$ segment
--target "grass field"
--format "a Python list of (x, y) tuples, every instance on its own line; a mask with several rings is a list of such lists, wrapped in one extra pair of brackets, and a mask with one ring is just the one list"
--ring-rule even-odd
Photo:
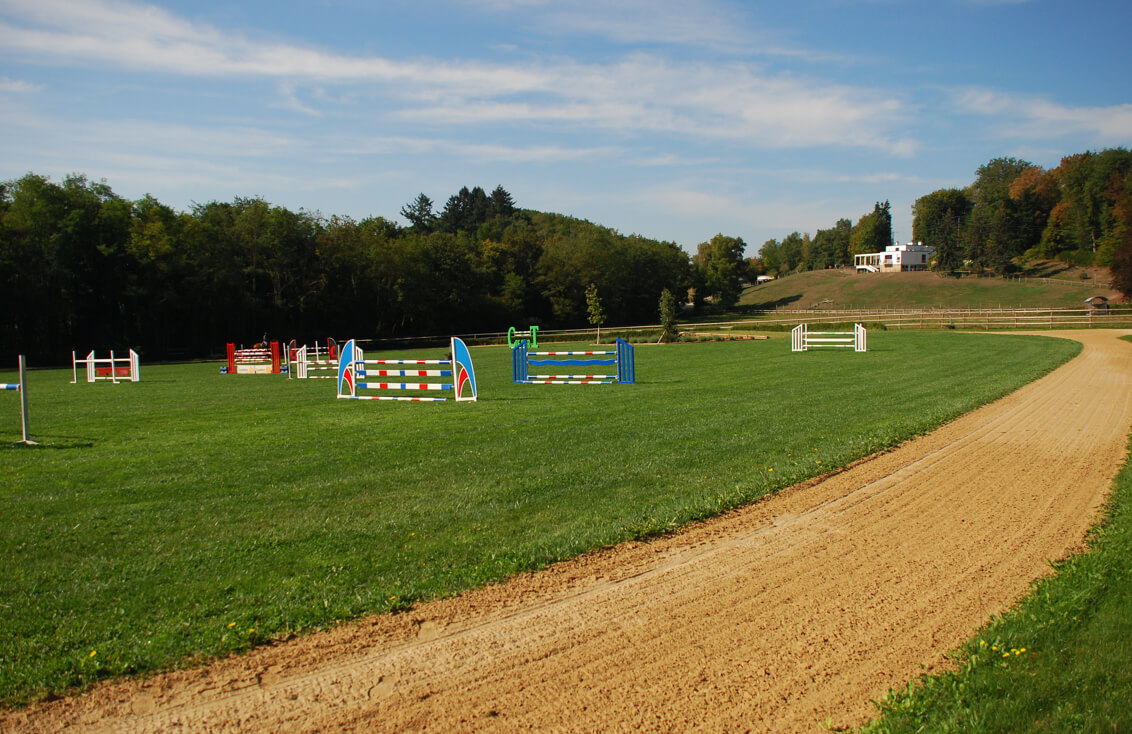
[[(380, 404), (335, 400), (332, 381), (219, 375), (217, 364), (143, 366), (141, 384), (69, 384), (70, 370), (30, 373), (31, 429), (40, 447), (16, 447), (20, 422), (14, 399), (0, 422), (0, 558), (0, 700), (11, 705), (109, 676), (167, 668), (368, 613), (395, 610), (606, 545), (663, 532), (761, 496), (911, 437), (1033, 379), (1074, 355), (1080, 346), (1064, 340), (944, 332), (876, 333), (865, 355), (836, 350), (791, 355), (785, 334), (763, 341), (637, 347), (637, 385), (628, 386), (529, 386), (510, 383), (510, 354), (504, 347), (474, 349), (481, 401), (473, 404)], [(894, 374), (907, 389), (894, 393), (886, 389)]]

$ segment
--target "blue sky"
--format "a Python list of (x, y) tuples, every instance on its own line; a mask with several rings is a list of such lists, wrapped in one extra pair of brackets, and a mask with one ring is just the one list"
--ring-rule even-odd
[(332, 215), (400, 219), (400, 208), (424, 191), (439, 207), (462, 186), (506, 187), (519, 206), (584, 218), (629, 233), (676, 242), (690, 251), (717, 233), (743, 237), (752, 256), (766, 239), (831, 227), (841, 216), (855, 221), (878, 201), (891, 201), (895, 237), (909, 240), (914, 199), (940, 188), (970, 184), (976, 168), (996, 156), (1014, 156), (1051, 168), (1066, 154), (1132, 144), (1132, 2), (1014, 0), (795, 0), (763, 3), (716, 0), (377, 0), (267, 1), (0, 0), (0, 181), (35, 172), (58, 180), (72, 171), (107, 181), (117, 194), (134, 200), (148, 193), (180, 211), (207, 201), (259, 196), (274, 204)]

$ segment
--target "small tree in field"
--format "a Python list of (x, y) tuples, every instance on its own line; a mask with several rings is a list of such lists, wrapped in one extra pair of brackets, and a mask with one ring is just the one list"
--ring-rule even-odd
[(665, 342), (676, 341), (678, 333), (676, 326), (677, 311), (675, 299), (672, 293), (668, 289), (664, 289), (660, 295), (659, 306), (659, 313), (662, 330), (660, 341)]
[(600, 343), (600, 328), (606, 319), (606, 315), (602, 306), (595, 283), (590, 283), (586, 289), (586, 297), (588, 321), (591, 325), (597, 327), (597, 338), (596, 343)]

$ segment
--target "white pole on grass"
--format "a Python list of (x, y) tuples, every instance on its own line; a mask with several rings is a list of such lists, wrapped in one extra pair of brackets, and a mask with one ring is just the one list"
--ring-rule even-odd
[(18, 367), (19, 383), (16, 385), (4, 385), (8, 389), (16, 389), (20, 394), (22, 437), (21, 443), (28, 445), (36, 445), (36, 442), (29, 439), (28, 403), (27, 392), (26, 363), (25, 355), (18, 355)]

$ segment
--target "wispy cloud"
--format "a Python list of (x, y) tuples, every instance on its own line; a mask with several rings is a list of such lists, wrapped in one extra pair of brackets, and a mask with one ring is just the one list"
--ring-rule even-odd
[(904, 156), (917, 149), (917, 142), (890, 132), (910, 114), (901, 100), (873, 90), (792, 77), (768, 75), (750, 64), (673, 63), (654, 55), (636, 55), (613, 64), (595, 65), (565, 64), (539, 70), (548, 85), (537, 97), (497, 97), (488, 99), (463, 95), (453, 88), (442, 104), (403, 108), (400, 117), (453, 123), (504, 124), (533, 121), (565, 125), (584, 125), (627, 133), (656, 132), (703, 140), (728, 141), (756, 147), (783, 148), (810, 146), (846, 146), (873, 149)]
[(546, 163), (592, 159), (608, 159), (622, 155), (622, 151), (608, 146), (575, 148), (553, 145), (536, 145), (530, 146), (472, 143), (452, 139), (416, 136), (376, 136), (347, 142), (333, 148), (341, 155), (363, 155), (403, 153), (420, 154), (436, 153), (477, 160), (487, 160), (495, 162)]
[[(890, 132), (903, 115), (903, 104), (895, 97), (871, 89), (830, 84), (797, 76), (773, 75), (748, 62), (677, 63), (652, 53), (637, 53), (606, 63), (579, 63), (568, 59), (511, 65), (455, 60), (401, 60), (370, 56), (349, 56), (294, 44), (256, 41), (182, 19), (163, 9), (111, 0), (96, 0), (79, 4), (76, 12), (62, 0), (4, 0), (0, 28), (0, 47), (41, 58), (47, 63), (101, 63), (132, 69), (199, 77), (260, 78), (279, 82), (281, 104), (308, 116), (316, 111), (301, 101), (294, 88), (301, 83), (378, 86), (391, 96), (386, 111), (395, 117), (447, 125), (492, 124), (538, 121), (562, 127), (586, 126), (631, 134), (647, 131), (704, 139), (735, 141), (761, 147), (836, 146), (861, 147), (905, 156), (916, 149), (916, 142)], [(680, 19), (670, 15), (664, 25), (681, 26)], [(644, 5), (629, 5), (629, 11), (643, 12)], [(655, 25), (649, 33), (664, 35)]]
[(573, 0), (461, 0), (465, 5), (518, 18), (528, 27), (548, 36), (577, 35), (603, 39), (624, 45), (685, 46), (708, 48), (722, 53), (751, 57), (784, 57), (815, 61), (844, 60), (843, 56), (789, 42), (782, 30), (772, 30), (756, 27), (750, 18), (750, 8), (739, 9), (735, 4), (709, 0)]
[(20, 94), (24, 94), (34, 92), (42, 89), (42, 85), (33, 84), (25, 81), (11, 79), (6, 76), (0, 77), (0, 93), (5, 92)]
[(990, 117), (997, 121), (1003, 135), (1037, 140), (1058, 138), (1071, 135), (1083, 135), (1093, 139), (1097, 145), (1126, 145), (1132, 138), (1132, 104), (1075, 107), (1059, 104), (1040, 97), (1004, 93), (987, 89), (967, 89), (956, 92), (954, 96), (956, 105), (966, 112)]

